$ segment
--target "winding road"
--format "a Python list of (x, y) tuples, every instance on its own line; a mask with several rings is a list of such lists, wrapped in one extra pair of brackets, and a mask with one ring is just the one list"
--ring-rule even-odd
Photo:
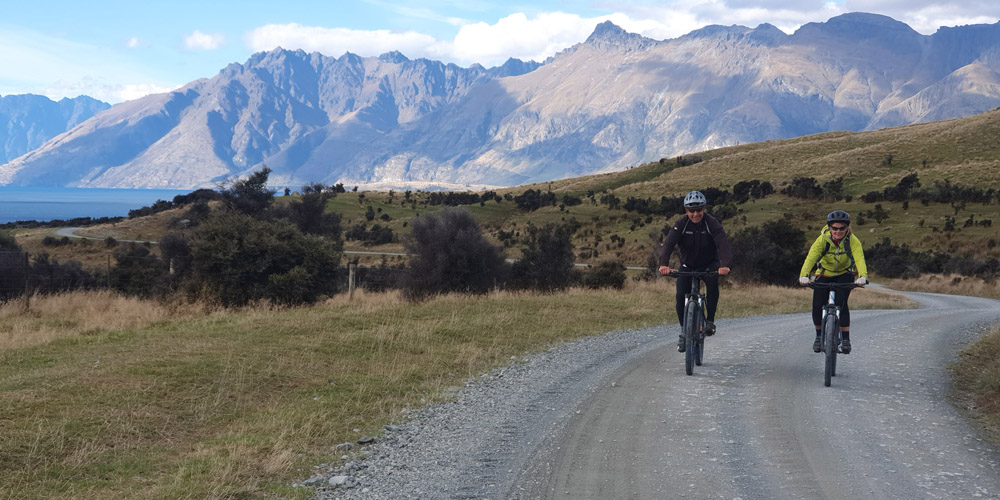
[(829, 389), (822, 385), (822, 356), (811, 352), (812, 332), (805, 314), (719, 322), (720, 334), (706, 341), (706, 362), (691, 377), (684, 374), (682, 358), (671, 343), (623, 364), (582, 404), (563, 427), (535, 452), (508, 498), (580, 499), (877, 499), (1000, 498), (1000, 453), (997, 445), (987, 443), (949, 401), (948, 364), (984, 325), (1000, 320), (1000, 302), (977, 298), (910, 293), (923, 307), (916, 310), (880, 311), (852, 311), (854, 353), (838, 358), (838, 373)]
[(949, 399), (949, 367), (959, 350), (1000, 320), (1000, 300), (907, 292), (922, 308), (907, 310), (852, 311), (854, 353), (838, 358), (838, 374), (829, 388), (823, 385), (823, 357), (812, 352), (813, 331), (808, 313), (718, 320), (719, 334), (706, 340), (705, 363), (685, 376), (683, 356), (676, 351), (677, 325), (618, 331), (565, 343), (469, 381), (449, 402), (429, 406), (385, 434), (360, 457), (324, 471), (332, 485), (316, 491), (320, 500), (377, 499), (603, 500), (718, 499), (724, 500), (859, 499), (1000, 499), (1000, 445), (983, 439), (983, 434)]

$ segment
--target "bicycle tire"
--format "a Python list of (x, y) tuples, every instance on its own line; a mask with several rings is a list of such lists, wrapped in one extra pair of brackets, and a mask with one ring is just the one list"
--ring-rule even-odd
[(840, 348), (841, 338), (839, 328), (839, 320), (836, 326), (833, 344), (834, 355), (832, 360), (831, 375), (832, 377), (836, 377), (837, 362), (838, 356), (836, 355), (840, 353)]
[(704, 350), (704, 339), (705, 341), (704, 328), (705, 320), (700, 308), (699, 307), (698, 322), (698, 326), (696, 329), (696, 337), (695, 366), (702, 366), (702, 362)]
[(685, 355), (685, 371), (688, 376), (692, 375), (695, 358), (695, 354), (698, 322), (698, 305), (696, 301), (690, 300), (687, 305), (685, 315), (684, 329), (686, 346)]
[(837, 323), (836, 315), (827, 315), (824, 322), (823, 329), (825, 358), (824, 383), (825, 387), (830, 387), (831, 383), (831, 379), (834, 374), (836, 361), (837, 347), (835, 343), (836, 331), (839, 327)]

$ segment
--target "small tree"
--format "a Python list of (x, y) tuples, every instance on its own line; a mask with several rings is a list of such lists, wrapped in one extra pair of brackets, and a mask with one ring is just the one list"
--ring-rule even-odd
[(446, 209), (438, 214), (419, 218), (414, 221), (411, 234), (404, 244), (411, 257), (408, 271), (403, 283), (404, 297), (414, 300), (441, 293), (454, 292), (484, 294), (505, 281), (508, 270), (501, 247), (494, 246), (485, 238), (479, 226), (468, 212), (460, 209)]
[(266, 185), (271, 169), (265, 165), (261, 170), (252, 173), (249, 177), (233, 182), (230, 187), (222, 190), (223, 199), (229, 209), (251, 216), (257, 216), (263, 213), (273, 202), (275, 191), (266, 187)]
[(327, 237), (334, 240), (340, 240), (342, 230), (340, 214), (325, 212), (329, 200), (335, 197), (335, 192), (318, 183), (303, 186), (301, 198), (289, 203), (290, 217), (302, 232), (315, 235)]
[(541, 227), (530, 225), (527, 230), (526, 246), (523, 250), (521, 259), (512, 265), (513, 280), (518, 288), (548, 291), (561, 290), (571, 285), (574, 280), (574, 247), (571, 241), (572, 231), (565, 225), (549, 223)]
[(760, 226), (753, 226), (745, 228), (732, 235), (732, 243), (734, 258), (732, 267), (734, 278), (750, 283), (761, 283), (791, 285), (796, 279), (805, 256), (806, 237), (804, 232), (782, 221), (769, 221)]

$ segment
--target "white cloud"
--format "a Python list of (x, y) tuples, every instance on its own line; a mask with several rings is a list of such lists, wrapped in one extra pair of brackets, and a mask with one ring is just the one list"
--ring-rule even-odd
[(40, 89), (38, 93), (49, 97), (55, 101), (63, 97), (73, 97), (85, 95), (113, 104), (125, 101), (137, 99), (150, 94), (162, 93), (174, 90), (181, 85), (165, 86), (145, 83), (135, 84), (112, 82), (99, 78), (87, 77), (72, 81), (55, 81), (50, 85)]
[(126, 41), (125, 46), (130, 49), (135, 49), (148, 46), (148, 44), (141, 39), (137, 37), (131, 37)]
[(168, 92), (172, 91), (180, 87), (180, 85), (170, 86), (161, 86), (153, 84), (126, 84), (122, 85), (117, 85), (109, 89), (111, 94), (118, 97), (111, 102), (126, 101), (140, 98), (148, 95)]
[(219, 34), (208, 34), (195, 30), (194, 32), (184, 37), (184, 45), (190, 50), (215, 50), (222, 46), (224, 42), (224, 37)]
[(281, 25), (267, 25), (255, 29), (247, 34), (246, 43), (252, 51), (268, 51), (278, 47), (289, 49), (300, 49), (310, 52), (316, 51), (334, 57), (350, 52), (363, 56), (375, 56), (389, 51), (398, 50), (410, 58), (424, 57), (438, 59), (449, 59), (450, 46), (428, 35), (410, 31), (404, 32), (396, 32), (385, 30), (376, 30), (372, 31), (304, 26), (292, 23)]
[(577, 15), (558, 12), (540, 14), (534, 18), (528, 18), (524, 13), (516, 13), (500, 19), (495, 25), (481, 22), (463, 26), (455, 37), (453, 54), (456, 59), (467, 63), (478, 62), (489, 65), (502, 63), (508, 56), (526, 60), (541, 61), (563, 49), (585, 40), (601, 20), (595, 19), (584, 19)]
[(55, 100), (82, 95), (87, 95), (106, 102), (115, 103), (153, 93), (168, 91), (178, 87), (153, 83), (135, 83), (155, 80), (128, 56), (87, 44), (67, 40), (42, 34), (29, 30), (19, 30), (7, 29), (0, 31), (0, 72), (0, 94), (18, 94), (31, 93), (45, 95)]
[[(425, 57), (466, 65), (474, 63), (490, 66), (502, 64), (509, 57), (540, 61), (586, 39), (598, 23), (609, 20), (627, 31), (659, 40), (675, 38), (710, 24), (756, 26), (767, 22), (790, 34), (808, 22), (824, 22), (832, 17), (852, 11), (875, 12), (890, 16), (908, 24), (921, 33), (931, 34), (940, 26), (995, 22), (1000, 12), (1000, 3), (992, 0), (969, 0), (959, 9), (931, 0), (676, 0), (660, 3), (638, 2), (607, 2), (595, 8), (607, 7), (615, 13), (593, 17), (561, 12), (543, 12), (530, 17), (519, 12), (508, 15), (491, 24), (486, 22), (463, 23), (452, 41), (440, 40), (428, 35), (412, 31), (360, 30), (283, 24), (262, 26), (248, 33), (245, 43), (254, 51), (266, 51), (278, 47), (320, 52), (330, 56), (338, 56), (348, 51), (364, 56), (373, 56), (397, 49), (409, 57)], [(460, 24), (460, 19), (440, 16), (425, 8), (405, 9), (397, 6), (393, 11), (414, 17)]]

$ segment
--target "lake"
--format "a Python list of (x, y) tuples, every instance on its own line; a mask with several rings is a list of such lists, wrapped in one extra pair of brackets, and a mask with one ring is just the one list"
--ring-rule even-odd
[(129, 211), (151, 205), (158, 200), (172, 201), (175, 196), (192, 192), (192, 190), (150, 189), (61, 188), (41, 187), (16, 187), (0, 186), (0, 224), (26, 220), (48, 221), (58, 219), (69, 219), (79, 217), (104, 217), (127, 216)]

